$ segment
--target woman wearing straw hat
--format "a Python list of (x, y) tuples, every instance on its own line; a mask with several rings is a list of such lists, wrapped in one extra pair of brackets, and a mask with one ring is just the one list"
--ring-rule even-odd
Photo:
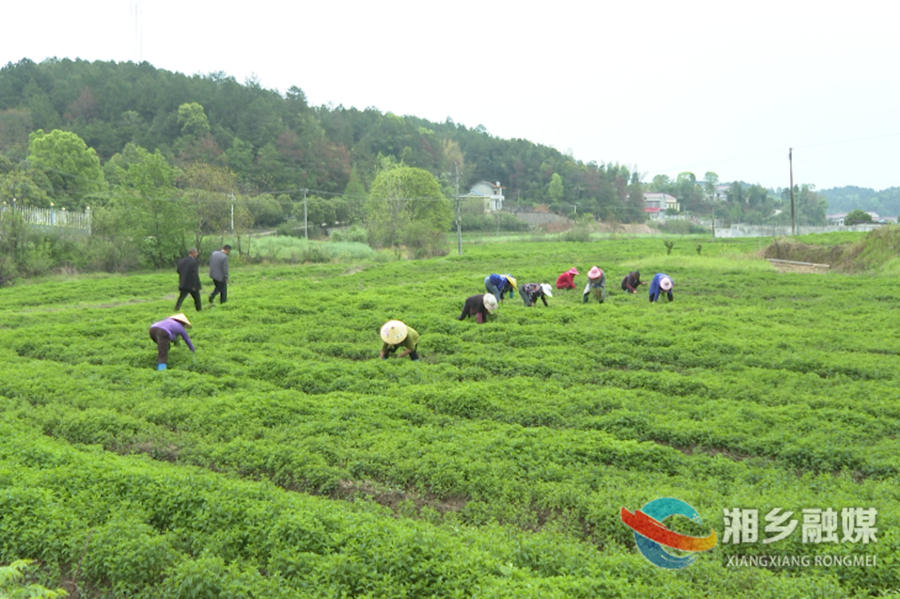
[(552, 297), (552, 289), (550, 285), (546, 283), (530, 283), (523, 285), (520, 294), (526, 307), (534, 305), (538, 299), (542, 300), (545, 306), (548, 306), (547, 297)]
[(190, 351), (194, 353), (195, 349), (187, 333), (185, 327), (190, 327), (191, 324), (186, 316), (182, 313), (178, 313), (151, 325), (149, 332), (150, 338), (156, 342), (158, 347), (157, 370), (166, 370), (169, 348), (171, 343), (177, 343), (178, 336), (183, 338)]
[(588, 280), (583, 293), (583, 303), (587, 303), (591, 294), (599, 303), (603, 303), (607, 297), (606, 288), (606, 276), (603, 270), (595, 265), (588, 272)]
[(503, 300), (505, 293), (509, 293), (510, 298), (514, 297), (514, 293), (517, 289), (517, 283), (515, 277), (509, 274), (498, 274), (492, 273), (483, 280), (487, 291), (494, 295), (498, 302)]
[(669, 302), (673, 301), (673, 294), (672, 290), (673, 286), (673, 280), (666, 273), (657, 273), (654, 276), (650, 284), (649, 291), (649, 302), (656, 302), (662, 292), (666, 292)]
[(471, 296), (466, 299), (464, 306), (458, 320), (463, 320), (469, 316), (475, 316), (476, 322), (482, 324), (486, 322), (489, 314), (493, 314), (498, 307), (498, 303), (494, 295), (488, 293), (486, 294), (480, 294)]
[(419, 338), (419, 333), (401, 321), (397, 320), (392, 320), (385, 323), (380, 330), (380, 335), (384, 343), (381, 350), (380, 357), (386, 359), (401, 346), (407, 348), (396, 356), (401, 358), (409, 355), (411, 360), (418, 360), (417, 345)]
[(556, 282), (556, 289), (576, 289), (576, 286), (574, 282), (574, 276), (579, 275), (579, 271), (574, 267), (573, 267), (567, 271), (560, 274)]

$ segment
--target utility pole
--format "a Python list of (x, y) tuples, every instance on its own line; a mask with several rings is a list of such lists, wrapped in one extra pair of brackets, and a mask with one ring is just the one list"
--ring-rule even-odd
[(304, 211), (303, 209), (304, 219), (304, 232), (305, 238), (308, 242), (308, 223), (307, 200), (307, 193), (308, 191), (305, 187), (303, 190), (303, 205)]
[(456, 215), (457, 235), (458, 255), (462, 255), (461, 242), (461, 199), (459, 191), (459, 165), (455, 163), (456, 177)]
[(792, 162), (792, 148), (789, 148), (789, 157), (790, 179), (790, 191), (791, 213), (792, 235), (797, 235), (796, 223), (795, 210), (793, 177)]
[(230, 192), (229, 196), (230, 206), (230, 229), (231, 233), (234, 233), (234, 204), (235, 198), (233, 192)]

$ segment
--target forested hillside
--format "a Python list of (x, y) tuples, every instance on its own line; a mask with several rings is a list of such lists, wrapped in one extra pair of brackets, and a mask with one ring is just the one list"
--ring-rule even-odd
[[(479, 127), (472, 129), (450, 122), (439, 123), (367, 109), (309, 106), (302, 90), (294, 86), (285, 96), (252, 83), (240, 84), (222, 73), (191, 77), (154, 68), (148, 64), (51, 60), (38, 64), (25, 60), (0, 69), (0, 173), (7, 179), (0, 194), (6, 197), (14, 187), (19, 199), (48, 203), (47, 183), (19, 165), (28, 155), (29, 133), (59, 129), (76, 133), (105, 164), (132, 144), (161, 155), (175, 167), (197, 170), (197, 164), (228, 170), (240, 193), (285, 195), (297, 201), (305, 192), (328, 198), (367, 188), (384, 157), (430, 171), (452, 195), (480, 180), (499, 181), (512, 204), (553, 203), (562, 209), (577, 204), (580, 211), (628, 222), (644, 218), (638, 195), (629, 196), (628, 186), (638, 180), (627, 168), (614, 164), (583, 163), (552, 148), (521, 140), (500, 140)], [(87, 202), (87, 198), (73, 198), (71, 208)], [(549, 189), (555, 173), (562, 184)]]
[(821, 193), (827, 201), (830, 213), (845, 213), (854, 210), (874, 211), (880, 215), (894, 217), (900, 215), (900, 187), (893, 187), (878, 191), (868, 188), (862, 188), (854, 186), (843, 187), (824, 190)]

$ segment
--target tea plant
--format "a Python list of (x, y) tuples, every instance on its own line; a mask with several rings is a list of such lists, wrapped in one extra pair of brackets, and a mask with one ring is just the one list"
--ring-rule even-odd
[[(889, 275), (780, 274), (757, 256), (760, 240), (704, 241), (702, 256), (685, 243), (666, 254), (657, 239), (621, 238), (592, 242), (513, 242), (467, 245), (465, 255), (415, 262), (363, 262), (273, 266), (233, 263), (229, 303), (189, 315), (197, 353), (173, 347), (168, 372), (158, 373), (148, 324), (170, 313), (176, 290), (172, 273), (46, 279), (0, 291), (0, 561), (38, 559), (43, 585), (69, 585), (86, 596), (458, 596), (501, 597), (691, 596), (832, 597), (884, 595), (900, 586), (894, 559), (900, 549), (896, 433), (899, 422), (900, 342), (892, 314), (896, 283)], [(724, 508), (783, 509), (877, 507), (877, 542), (864, 545), (803, 543), (799, 532), (771, 546), (722, 543), (676, 577), (645, 562), (617, 513), (666, 495), (688, 501), (721, 536)], [(549, 282), (574, 264), (584, 272), (596, 263), (608, 273), (610, 297), (604, 304), (581, 304), (580, 291), (555, 291), (548, 307), (526, 308), (518, 297), (503, 301), (495, 318), (483, 325), (455, 320), (466, 296), (482, 292), (484, 275), (510, 271), (521, 282)], [(873, 567), (770, 569), (726, 567), (728, 557), (767, 552), (804, 555), (872, 555)], [(378, 360), (378, 327), (395, 317), (419, 330), (421, 361)], [(617, 287), (626, 272), (639, 269), (645, 279), (662, 270), (675, 279), (675, 302), (649, 304), (644, 286), (633, 296)]]

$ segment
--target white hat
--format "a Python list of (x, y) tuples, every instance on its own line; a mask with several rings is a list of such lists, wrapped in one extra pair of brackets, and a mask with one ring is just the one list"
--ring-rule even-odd
[(177, 321), (189, 327), (192, 325), (184, 313), (179, 313), (169, 317), (169, 318)]
[(408, 328), (402, 321), (396, 320), (392, 320), (385, 323), (380, 330), (380, 335), (384, 342), (390, 345), (395, 345), (401, 343), (407, 336), (408, 332)]
[(494, 313), (498, 307), (498, 303), (496, 298), (492, 293), (488, 293), (483, 295), (483, 303), (486, 310), (490, 313)]
[(671, 289), (673, 285), (672, 279), (667, 276), (665, 276), (660, 279), (660, 288), (665, 291), (667, 291)]
[(546, 283), (541, 283), (540, 286), (544, 294), (548, 297), (552, 297), (552, 289), (551, 285)]

